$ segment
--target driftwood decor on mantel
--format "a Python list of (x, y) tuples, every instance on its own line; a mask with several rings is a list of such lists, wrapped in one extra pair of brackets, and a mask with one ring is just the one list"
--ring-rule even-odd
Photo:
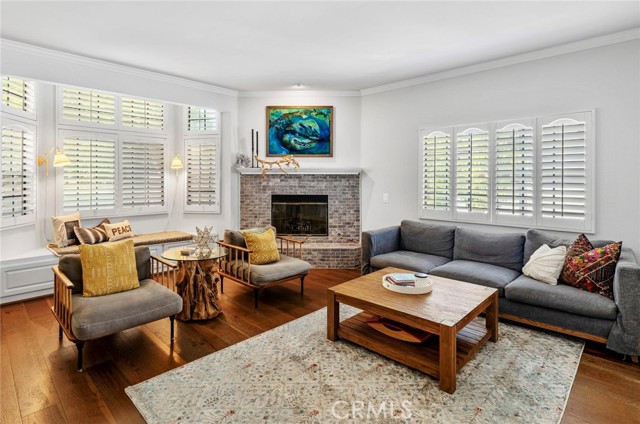
[(291, 155), (286, 155), (281, 158), (276, 160), (269, 160), (261, 159), (256, 156), (255, 155), (255, 159), (261, 168), (262, 170), (262, 175), (265, 179), (267, 172), (272, 171), (274, 164), (284, 173), (288, 175), (288, 173), (282, 166), (292, 167), (297, 169), (300, 168), (300, 165), (295, 158)]

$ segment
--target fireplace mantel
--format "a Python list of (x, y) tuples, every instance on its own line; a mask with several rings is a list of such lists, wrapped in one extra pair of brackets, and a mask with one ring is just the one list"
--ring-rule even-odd
[[(298, 169), (285, 167), (284, 169), (291, 175), (359, 175), (363, 170), (356, 168), (305, 168), (303, 167)], [(237, 172), (243, 175), (250, 175), (261, 174), (263, 168), (257, 167), (255, 168), (236, 168)], [(276, 165), (269, 171), (269, 175), (276, 174), (280, 174), (284, 175)]]

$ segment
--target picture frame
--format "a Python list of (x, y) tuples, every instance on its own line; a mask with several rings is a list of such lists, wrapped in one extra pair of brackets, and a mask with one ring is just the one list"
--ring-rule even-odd
[(266, 156), (275, 156), (293, 155), (297, 157), (333, 157), (333, 106), (266, 106)]

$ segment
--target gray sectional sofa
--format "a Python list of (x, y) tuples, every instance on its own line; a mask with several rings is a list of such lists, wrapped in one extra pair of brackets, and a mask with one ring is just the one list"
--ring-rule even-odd
[[(362, 239), (362, 273), (366, 274), (390, 266), (397, 267), (496, 288), (499, 292), (499, 311), (501, 317), (604, 343), (611, 349), (622, 354), (640, 355), (640, 268), (632, 251), (624, 246), (616, 269), (613, 288), (614, 299), (591, 293), (560, 283), (554, 286), (530, 278), (522, 274), (522, 267), (539, 247), (546, 244), (552, 247), (571, 244), (574, 240), (562, 240), (538, 230), (530, 230), (526, 233), (493, 234), (445, 225), (436, 225), (405, 220), (398, 226), (363, 232)], [(611, 241), (597, 240), (591, 243), (596, 247), (611, 243)]]

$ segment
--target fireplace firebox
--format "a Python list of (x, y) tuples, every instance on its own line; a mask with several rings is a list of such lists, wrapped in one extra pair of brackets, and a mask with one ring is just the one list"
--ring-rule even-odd
[(275, 227), (278, 234), (285, 235), (293, 235), (328, 236), (328, 195), (271, 195), (271, 225)]

